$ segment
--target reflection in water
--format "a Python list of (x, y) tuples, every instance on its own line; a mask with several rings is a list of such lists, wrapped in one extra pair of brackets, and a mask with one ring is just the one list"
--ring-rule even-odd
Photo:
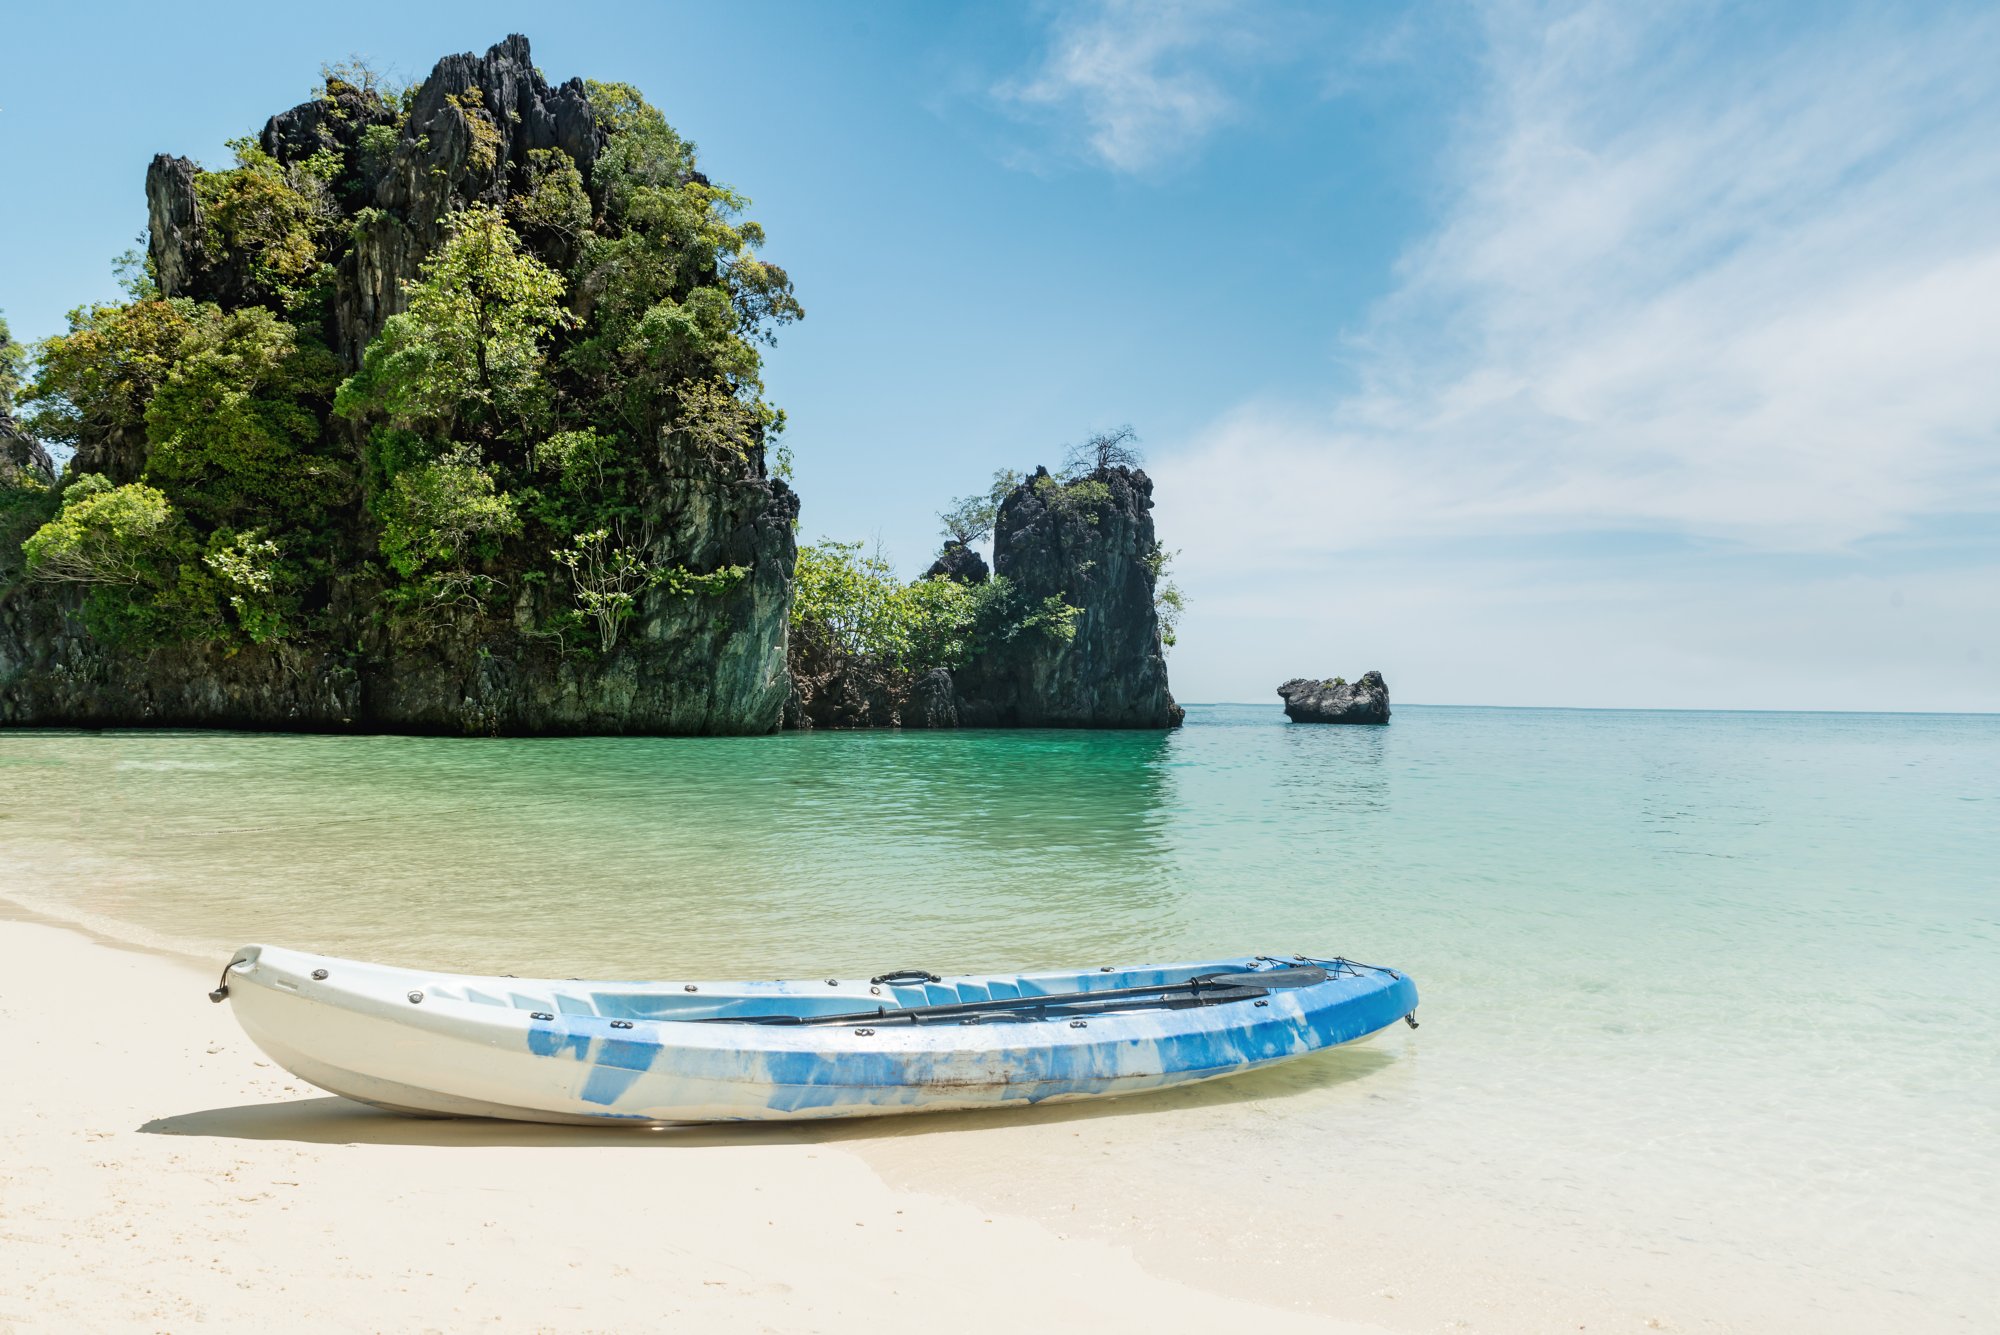
[(1293, 725), (1284, 729), (1283, 766), (1273, 780), (1288, 800), (1335, 804), (1352, 809), (1385, 808), (1389, 798), (1389, 774), (1386, 764), (1388, 737), (1384, 727), (1353, 725)]
[[(94, 912), (187, 935), (191, 926), (212, 950), (251, 938), (440, 967), (528, 973), (806, 974), (922, 964), (943, 969), (1056, 965), (1130, 949), (1132, 925), (1169, 923), (1178, 911), (1165, 863), (1171, 738), (1158, 733), (820, 734), (772, 738), (460, 740), (197, 734), (14, 734), (7, 763), (36, 767), (38, 792), (58, 827), (40, 832), (54, 871), (89, 864)], [(146, 903), (155, 893), (174, 902), (170, 914)]]

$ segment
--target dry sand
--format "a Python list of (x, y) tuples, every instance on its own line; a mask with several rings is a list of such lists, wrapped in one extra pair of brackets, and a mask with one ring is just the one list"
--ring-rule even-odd
[(581, 1129), (398, 1118), (322, 1094), (267, 1063), (205, 991), (215, 979), (188, 961), (127, 949), (49, 924), (0, 919), (0, 1332), (197, 1329), (791, 1332), (869, 1330), (1168, 1332), (1276, 1323), (1286, 1331), (1361, 1332), (1379, 1329), (1231, 1300), (1145, 1271), (1125, 1248), (935, 1196), (891, 1189), (861, 1159), (812, 1128)]

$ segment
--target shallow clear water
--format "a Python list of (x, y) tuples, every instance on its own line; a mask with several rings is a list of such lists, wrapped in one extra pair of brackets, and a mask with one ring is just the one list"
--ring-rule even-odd
[[(965, 1122), (950, 1143), (876, 1147), (886, 1170), (937, 1179), (944, 1163), (997, 1198), (1036, 1164), (1119, 1195), (1119, 1209), (1142, 1199), (1149, 1231), (1241, 1210), (1245, 1188), (1298, 1220), (1287, 1297), (1313, 1306), (1308, 1253), (1337, 1239), (1364, 1280), (1395, 1245), (1418, 1273), (1591, 1291), (1614, 1314), (1661, 1312), (1665, 1328), (1986, 1329), (2000, 1325), (2000, 876), (2000, 717), (1583, 712), (1402, 707), (1388, 729), (1298, 728), (1264, 707), (1195, 706), (1180, 733), (809, 734), (750, 739), (449, 740), (174, 733), (0, 733), (0, 889), (29, 905), (213, 955), (254, 939), (407, 963), (530, 974), (725, 977), (1127, 962), (1265, 951), (1338, 952), (1407, 969), (1423, 988), (1422, 1031), (1266, 1078), (1242, 1096), (1144, 1100), (1113, 1121), (1089, 1120), (1092, 1166), (1075, 1165), (1078, 1124)], [(1227, 1268), (1249, 1226), (1203, 1244)]]

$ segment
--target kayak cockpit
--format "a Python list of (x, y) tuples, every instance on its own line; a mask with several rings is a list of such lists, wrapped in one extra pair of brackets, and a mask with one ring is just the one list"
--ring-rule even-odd
[(1311, 964), (1265, 971), (1228, 970), (1197, 974), (1180, 982), (932, 1004), (887, 1006), (832, 1014), (775, 1012), (770, 1014), (712, 1017), (703, 1023), (747, 1023), (781, 1025), (996, 1023), (1015, 1021), (1037, 1021), (1096, 1014), (1124, 1014), (1152, 1010), (1169, 1010), (1266, 999), (1273, 990), (1318, 985), (1330, 977), (1327, 969)]
[(1365, 968), (1342, 959), (1318, 961), (1254, 957), (1199, 966), (943, 978), (919, 969), (874, 976), (865, 983), (835, 979), (763, 983), (594, 983), (562, 989), (548, 982), (494, 978), (466, 978), (433, 988), (433, 996), (525, 1011), (632, 1021), (793, 1025), (989, 1023), (1103, 1013), (1179, 1009), (1261, 999), (1273, 990), (1306, 987)]

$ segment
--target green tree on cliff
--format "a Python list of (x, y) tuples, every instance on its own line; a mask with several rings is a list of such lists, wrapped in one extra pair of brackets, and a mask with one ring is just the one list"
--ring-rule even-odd
[[(19, 394), (32, 431), (77, 457), (59, 507), (21, 553), (29, 576), (85, 588), (93, 626), (135, 644), (210, 642), (232, 648), (298, 635), (343, 635), (335, 607), (376, 597), (396, 613), (392, 637), (501, 633), (519, 617), (498, 615), (527, 593), (556, 600), (541, 616), (599, 619), (606, 653), (643, 593), (700, 599), (734, 587), (742, 567), (685, 568), (662, 555), (692, 486), (757, 476), (784, 416), (763, 398), (761, 348), (801, 311), (785, 271), (758, 256), (764, 231), (741, 214), (748, 201), (699, 172), (694, 151), (633, 88), (591, 84), (592, 113), (603, 135), (593, 162), (547, 146), (504, 158), (511, 123), (475, 87), (443, 99), (461, 161), (407, 125), (421, 90), (388, 96), (365, 72), (329, 68), (320, 101), (283, 133), (232, 142), (233, 165), (192, 174), (195, 221), (163, 297), (156, 264), (123, 304), (80, 309), (42, 349), (35, 377)], [(454, 202), (436, 221), (442, 235), (357, 361), (344, 366), (327, 341), (341, 272), (353, 273), (361, 235), (403, 235), (404, 221), (373, 207), (379, 180), (423, 162), (417, 186)], [(0, 369), (9, 403), (22, 368), (10, 351)]]
[(393, 427), (434, 437), (510, 443), (518, 448), (548, 432), (553, 396), (544, 371), (549, 337), (579, 323), (563, 306), (563, 278), (524, 249), (499, 209), (477, 205), (453, 215), (450, 236), (408, 290), (406, 310), (390, 318), (364, 355), (361, 369), (341, 387), (335, 406), (344, 417), (381, 419)]

